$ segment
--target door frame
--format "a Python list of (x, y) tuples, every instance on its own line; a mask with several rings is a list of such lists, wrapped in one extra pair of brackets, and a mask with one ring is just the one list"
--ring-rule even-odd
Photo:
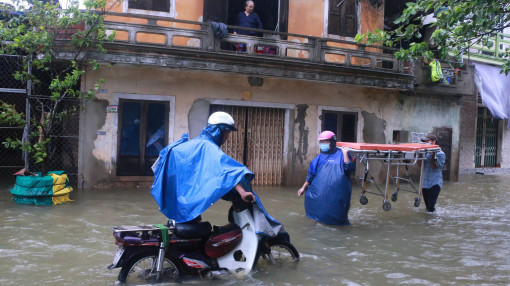
[[(279, 32), (288, 32), (289, 18), (289, 0), (273, 0), (278, 2), (278, 6), (277, 19), (279, 19)], [(223, 23), (228, 24), (229, 16), (229, 9), (232, 7), (229, 7), (229, 0), (222, 0), (219, 4), (220, 6), (221, 4), (224, 11), (219, 11), (225, 14), (223, 15), (217, 15), (216, 20)], [(213, 20), (213, 15), (209, 15), (209, 11), (207, 11), (208, 8), (214, 0), (204, 0), (203, 13), (204, 17), (204, 21), (209, 21)], [(240, 10), (238, 11), (233, 11), (234, 15), (244, 10)], [(257, 3), (256, 3), (255, 12), (257, 12)], [(214, 4), (219, 5), (217, 0)], [(223, 18), (223, 20), (219, 19)]]
[[(175, 96), (165, 95), (136, 94), (135, 94), (114, 93), (113, 99), (110, 104), (114, 106), (118, 106), (121, 99), (124, 100), (151, 101), (161, 101), (170, 103), (169, 104), (167, 139), (167, 142), (172, 142), (174, 137), (175, 115)], [(111, 142), (118, 142), (119, 126), (119, 119), (118, 112), (114, 113), (108, 113), (108, 115), (113, 114), (111, 118), (112, 124), (115, 128), (112, 131), (112, 135)], [(113, 162), (117, 162), (117, 157), (119, 150), (118, 144), (111, 144), (112, 172), (116, 175), (116, 164), (113, 164)], [(115, 176), (118, 178), (126, 178), (124, 177), (133, 178), (142, 178), (145, 176)]]
[(288, 155), (287, 157), (289, 147), (288, 146), (290, 138), (289, 125), (291, 121), (290, 112), (295, 110), (295, 105), (293, 104), (274, 103), (262, 102), (246, 101), (234, 100), (212, 99), (206, 99), (210, 104), (217, 105), (226, 105), (248, 107), (270, 108), (285, 109), (284, 122), (284, 130), (282, 162), (282, 167), (288, 167)]
[(361, 109), (359, 108), (348, 108), (344, 107), (330, 106), (318, 105), (318, 112), (317, 129), (317, 133), (315, 138), (319, 138), (318, 137), (321, 131), (322, 125), (322, 117), (323, 111), (345, 112), (352, 113), (356, 113), (357, 115), (356, 137), (357, 143), (361, 142), (361, 129), (362, 124)]

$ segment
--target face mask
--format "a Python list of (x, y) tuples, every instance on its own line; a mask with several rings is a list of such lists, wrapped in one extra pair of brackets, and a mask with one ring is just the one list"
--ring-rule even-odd
[(330, 144), (326, 143), (322, 143), (320, 144), (319, 144), (321, 152), (328, 152), (330, 149)]
[(424, 143), (427, 145), (431, 145), (431, 143), (429, 142)]

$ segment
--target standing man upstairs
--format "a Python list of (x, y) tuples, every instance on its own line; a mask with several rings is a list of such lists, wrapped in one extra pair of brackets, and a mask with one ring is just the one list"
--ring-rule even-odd
[(231, 131), (237, 131), (232, 117), (224, 112), (215, 112), (209, 117), (207, 126), (203, 129), (199, 137), (189, 140), (187, 134), (183, 135), (181, 139), (169, 145), (160, 152), (158, 160), (153, 168), (155, 176), (154, 182), (152, 186), (151, 193), (160, 207), (160, 211), (169, 218), (178, 223), (200, 221), (203, 212), (222, 197), (232, 199), (239, 198), (247, 203), (255, 202), (255, 195), (251, 192), (251, 181), (255, 176), (248, 168), (234, 160), (223, 152), (220, 147), (227, 139)]
[[(254, 12), (254, 2), (249, 0), (245, 4), (245, 11), (240, 12), (237, 17), (235, 24), (237, 26), (246, 27), (251, 28), (262, 29), (263, 25), (258, 15)], [(251, 36), (256, 36), (256, 32), (239, 29), (235, 29), (233, 34), (239, 34)]]
[[(428, 212), (434, 212), (437, 199), (441, 190), (443, 181), (442, 174), (442, 169), (445, 163), (445, 154), (442, 150), (437, 153), (427, 153), (424, 162), (424, 167), (423, 182), (422, 193), (426, 208)], [(435, 134), (430, 133), (425, 137), (420, 139), (427, 144), (437, 145), (437, 138)]]

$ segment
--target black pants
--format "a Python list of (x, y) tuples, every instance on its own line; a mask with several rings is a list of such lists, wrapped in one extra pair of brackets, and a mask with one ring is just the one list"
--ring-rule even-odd
[(435, 185), (430, 188), (423, 188), (422, 191), (423, 198), (426, 206), (427, 211), (432, 212), (436, 211), (435, 210), (435, 205), (441, 189), (439, 185)]

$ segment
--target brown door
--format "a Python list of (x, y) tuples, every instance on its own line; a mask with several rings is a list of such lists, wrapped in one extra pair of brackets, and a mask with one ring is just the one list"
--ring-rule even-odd
[(284, 125), (285, 109), (227, 106), (211, 105), (211, 113), (217, 111), (224, 111), (232, 115), (236, 123), (237, 132), (232, 132), (229, 140), (223, 144), (222, 149), (225, 153), (246, 166), (255, 174), (254, 185), (282, 185), (283, 153)]
[(433, 133), (438, 137), (438, 141), (437, 143), (441, 148), (441, 150), (445, 153), (446, 161), (442, 171), (443, 173), (443, 179), (446, 180), (450, 180), (450, 170), (451, 160), (452, 132), (452, 128), (448, 128), (444, 127), (445, 128), (434, 128)]

